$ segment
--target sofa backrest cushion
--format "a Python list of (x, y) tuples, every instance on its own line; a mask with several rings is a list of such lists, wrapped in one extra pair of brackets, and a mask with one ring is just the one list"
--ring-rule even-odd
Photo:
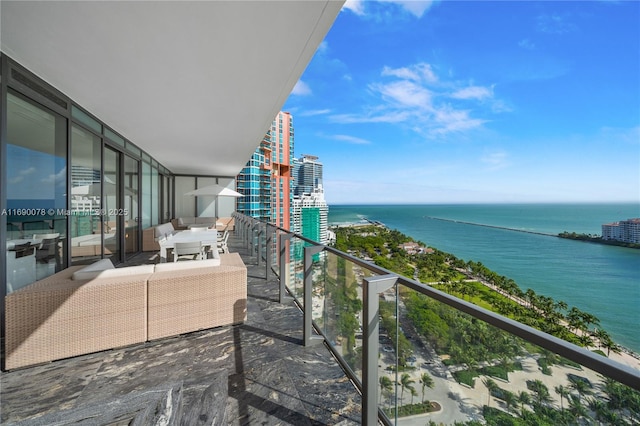
[(194, 217), (179, 217), (178, 220), (178, 225), (181, 227), (186, 227), (191, 224), (195, 224), (196, 222), (196, 218)]
[(160, 272), (182, 270), (186, 270), (209, 267), (214, 267), (220, 265), (220, 258), (213, 258), (215, 259), (198, 260), (181, 262), (169, 263), (164, 263), (156, 264), (155, 267), (154, 272)]
[(99, 273), (106, 270), (115, 269), (113, 264), (110, 259), (101, 259), (74, 272), (72, 276), (72, 280), (83, 280), (92, 279), (96, 277)]
[(128, 276), (139, 275), (146, 275), (154, 273), (154, 265), (139, 265), (137, 266), (133, 266), (111, 269), (103, 271), (98, 275), (98, 278), (107, 278)]
[(73, 273), (72, 280), (90, 280), (102, 278), (125, 277), (136, 275), (151, 275), (154, 271), (154, 265), (138, 265), (140, 266), (135, 266), (89, 271), (80, 270)]

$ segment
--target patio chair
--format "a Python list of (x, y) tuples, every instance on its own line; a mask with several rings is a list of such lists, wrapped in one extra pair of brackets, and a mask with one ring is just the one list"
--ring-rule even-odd
[(227, 243), (229, 235), (229, 231), (224, 231), (223, 235), (222, 236), (217, 242), (217, 248), (219, 253), (228, 253), (228, 247)]
[(173, 250), (173, 257), (175, 263), (181, 259), (184, 260), (201, 260), (205, 258), (203, 249), (202, 242), (199, 241), (195, 242), (175, 242)]

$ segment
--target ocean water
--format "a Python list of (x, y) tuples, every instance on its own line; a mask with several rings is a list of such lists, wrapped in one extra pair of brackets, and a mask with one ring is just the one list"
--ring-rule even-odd
[(515, 205), (467, 205), (329, 206), (329, 223), (333, 225), (359, 222), (364, 218), (378, 221), (426, 244), (465, 260), (479, 261), (495, 272), (513, 279), (523, 291), (530, 288), (539, 294), (549, 296), (597, 316), (601, 324), (619, 344), (640, 353), (640, 250), (563, 239), (553, 236), (563, 231), (601, 235), (601, 224), (640, 216), (640, 204), (519, 204)]

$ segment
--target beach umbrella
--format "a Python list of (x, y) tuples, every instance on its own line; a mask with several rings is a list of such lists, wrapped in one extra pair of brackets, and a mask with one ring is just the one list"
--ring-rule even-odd
[(243, 197), (243, 194), (226, 187), (219, 185), (210, 185), (190, 191), (184, 194), (186, 196), (222, 196), (239, 197)]

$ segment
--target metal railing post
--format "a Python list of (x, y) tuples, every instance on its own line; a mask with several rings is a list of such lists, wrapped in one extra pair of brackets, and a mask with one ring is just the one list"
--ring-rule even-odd
[(256, 254), (257, 260), (257, 266), (260, 266), (262, 261), (262, 243), (261, 236), (264, 231), (263, 232), (262, 223), (257, 221), (256, 225), (257, 233), (256, 238), (257, 236), (257, 240), (256, 244), (257, 248)]
[(397, 281), (398, 277), (390, 274), (366, 278), (363, 279), (363, 350), (362, 373), (362, 425), (368, 426), (378, 424), (378, 367), (379, 345), (379, 294), (391, 288)]
[(266, 231), (265, 240), (266, 245), (265, 250), (265, 260), (266, 266), (265, 277), (267, 281), (271, 275), (272, 257), (272, 236), (271, 225), (267, 223), (265, 226), (265, 233)]
[(323, 246), (309, 246), (304, 248), (304, 292), (303, 296), (304, 304), (303, 308), (304, 316), (303, 330), (304, 346), (311, 346), (323, 342), (324, 337), (313, 334), (313, 311), (312, 307), (313, 285), (312, 267), (313, 265), (313, 255), (319, 253), (323, 250)]
[(284, 233), (280, 234), (279, 243), (279, 263), (280, 279), (279, 302), (284, 303), (292, 298), (286, 297), (286, 285), (289, 278), (289, 274), (287, 258), (289, 253), (290, 242), (292, 238), (292, 234)]
[[(259, 244), (259, 228), (260, 222), (254, 220), (252, 224), (251, 225), (249, 235), (249, 250), (251, 257), (252, 255), (253, 257), (256, 252), (256, 248)], [(258, 241), (256, 241), (256, 228), (258, 231)], [(259, 264), (259, 258), (258, 260), (258, 266)]]

